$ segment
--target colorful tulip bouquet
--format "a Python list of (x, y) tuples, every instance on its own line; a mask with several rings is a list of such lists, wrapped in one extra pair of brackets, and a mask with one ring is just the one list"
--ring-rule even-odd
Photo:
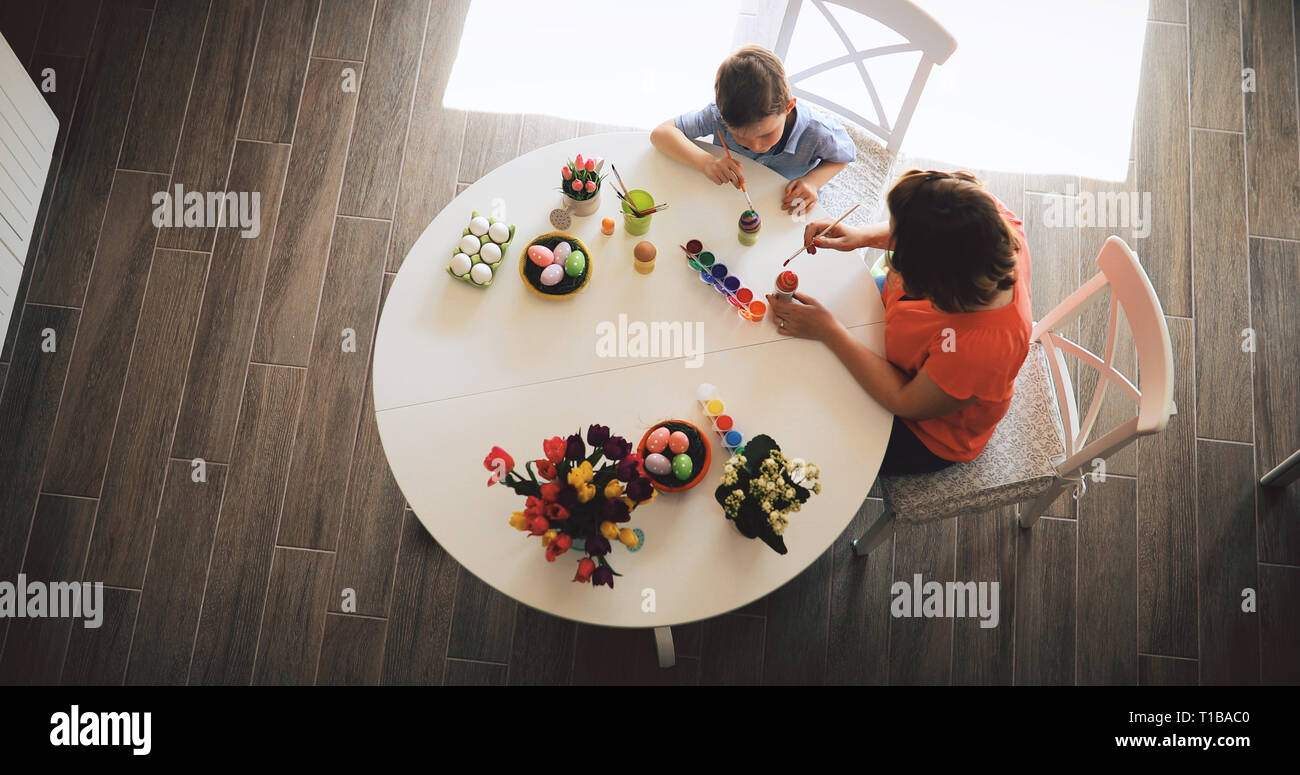
[(801, 460), (785, 458), (775, 441), (766, 435), (756, 435), (727, 461), (715, 498), (722, 506), (725, 514), (745, 537), (761, 539), (780, 555), (788, 553), (782, 537), (789, 523), (789, 515), (799, 510), (812, 495), (821, 493), (820, 471), (817, 465)]
[(601, 172), (604, 160), (597, 160), (593, 158), (585, 158), (579, 153), (575, 159), (570, 161), (561, 168), (562, 181), (561, 186), (561, 191), (572, 200), (580, 202), (592, 199), (598, 195), (603, 179)]
[(540, 538), (549, 562), (572, 549), (583, 552), (573, 581), (613, 587), (616, 574), (607, 559), (615, 542), (634, 552), (643, 546), (644, 532), (627, 526), (633, 509), (654, 499), (657, 491), (641, 472), (641, 459), (623, 437), (611, 435), (608, 426), (590, 425), (585, 440), (592, 448), (590, 455), (580, 434), (543, 440), (544, 458), (525, 463), (526, 477), (514, 472), (515, 460), (500, 447), (493, 447), (483, 464), (491, 473), (488, 486), (500, 482), (526, 498), (524, 510), (514, 512), (508, 523), (516, 529)]

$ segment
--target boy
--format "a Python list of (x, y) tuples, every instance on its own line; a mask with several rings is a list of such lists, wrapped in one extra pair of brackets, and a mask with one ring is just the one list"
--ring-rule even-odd
[(650, 135), (653, 146), (675, 160), (694, 168), (719, 185), (729, 181), (738, 188), (745, 182), (740, 162), (722, 156), (715, 156), (699, 148), (690, 139), (711, 134), (723, 140), (732, 154), (749, 157), (791, 179), (785, 190), (782, 210), (798, 214), (818, 201), (818, 190), (856, 157), (856, 149), (842, 126), (834, 118), (803, 105), (796, 107), (781, 61), (770, 51), (758, 46), (747, 46), (730, 55), (720, 66), (715, 79), (715, 101), (698, 112), (684, 114), (655, 128)]

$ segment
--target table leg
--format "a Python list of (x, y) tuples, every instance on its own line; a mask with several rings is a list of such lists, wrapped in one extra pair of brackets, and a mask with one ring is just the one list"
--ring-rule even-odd
[(1286, 486), (1300, 477), (1300, 451), (1297, 451), (1276, 467), (1263, 476), (1260, 481), (1261, 485), (1281, 488)]
[(852, 541), (851, 545), (856, 557), (865, 557), (876, 547), (891, 536), (894, 531), (894, 514), (887, 506), (862, 536)]
[(675, 666), (675, 650), (671, 631), (671, 627), (654, 627), (654, 634), (659, 663), (660, 668), (669, 668)]

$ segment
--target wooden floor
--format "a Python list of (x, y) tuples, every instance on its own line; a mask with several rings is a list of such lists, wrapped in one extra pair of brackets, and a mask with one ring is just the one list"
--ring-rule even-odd
[[(0, 30), (36, 76), (52, 67), (58, 86), (45, 96), (61, 120), (58, 148), (0, 369), (0, 580), (85, 578), (107, 584), (102, 629), (51, 619), (0, 620), (0, 681), (58, 683), (927, 683), (1300, 683), (1300, 486), (1276, 493), (1254, 487), (1257, 477), (1300, 446), (1300, 162), (1296, 23), (1300, 1), (1161, 0), (1151, 3), (1130, 182), (1110, 185), (1075, 178), (985, 174), (993, 190), (1027, 222), (1038, 316), (1089, 276), (1099, 244), (1113, 230), (1133, 241), (1163, 302), (1176, 355), (1178, 413), (1165, 432), (1119, 454), (1077, 504), (1065, 498), (1029, 532), (1019, 532), (1007, 511), (902, 530), (869, 560), (852, 559), (846, 536), (786, 587), (736, 613), (677, 629), (678, 666), (657, 669), (650, 633), (579, 626), (514, 604), (453, 563), (405, 507), (378, 442), (367, 371), (382, 295), (418, 234), (460, 188), (523, 151), (604, 128), (536, 116), (463, 113), (440, 107), (469, 0), (140, 0), (55, 0), (3, 4)], [(891, 619), (889, 586), (918, 572), (928, 580), (999, 580), (1000, 626), (982, 630), (974, 619)], [(180, 185), (187, 191), (261, 191), (261, 235), (243, 240), (231, 229), (153, 228), (151, 194)], [(1049, 227), (1047, 208), (1105, 191), (1151, 192), (1151, 230)], [(735, 38), (771, 43), (781, 2), (747, 2)], [(1105, 322), (1091, 314), (1079, 323), (1082, 340), (1095, 344)], [(340, 613), (340, 589), (358, 589), (357, 613)], [(341, 329), (356, 331), (357, 354), (340, 353)], [(848, 532), (859, 532), (880, 505), (871, 500)], [(1256, 92), (1242, 93), (1242, 67), (1254, 68)], [(340, 89), (344, 68), (354, 69), (359, 89)], [(190, 459), (206, 459), (206, 481), (196, 481)]]

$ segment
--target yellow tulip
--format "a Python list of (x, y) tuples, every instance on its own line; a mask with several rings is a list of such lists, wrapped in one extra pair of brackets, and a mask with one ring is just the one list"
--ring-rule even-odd
[(637, 548), (639, 544), (639, 538), (632, 528), (622, 528), (618, 534), (618, 540), (631, 549)]
[(600, 524), (600, 532), (606, 539), (613, 540), (618, 540), (620, 535), (620, 530), (616, 523), (606, 521)]
[(620, 497), (623, 493), (623, 488), (621, 483), (618, 479), (613, 479), (604, 487), (604, 497), (608, 500), (612, 500)]
[(542, 545), (545, 547), (555, 539), (558, 534), (556, 530), (547, 530), (541, 537)]
[(578, 494), (577, 497), (579, 503), (587, 503), (593, 499), (596, 495), (596, 490), (593, 484), (584, 484), (577, 487)]
[(509, 521), (509, 524), (516, 529), (522, 531), (527, 530), (527, 519), (525, 513), (521, 511), (514, 511)]
[(567, 476), (567, 482), (577, 488), (579, 488), (583, 485), (590, 483), (594, 477), (594, 472), (591, 463), (587, 461), (583, 461), (580, 465), (572, 469)]

